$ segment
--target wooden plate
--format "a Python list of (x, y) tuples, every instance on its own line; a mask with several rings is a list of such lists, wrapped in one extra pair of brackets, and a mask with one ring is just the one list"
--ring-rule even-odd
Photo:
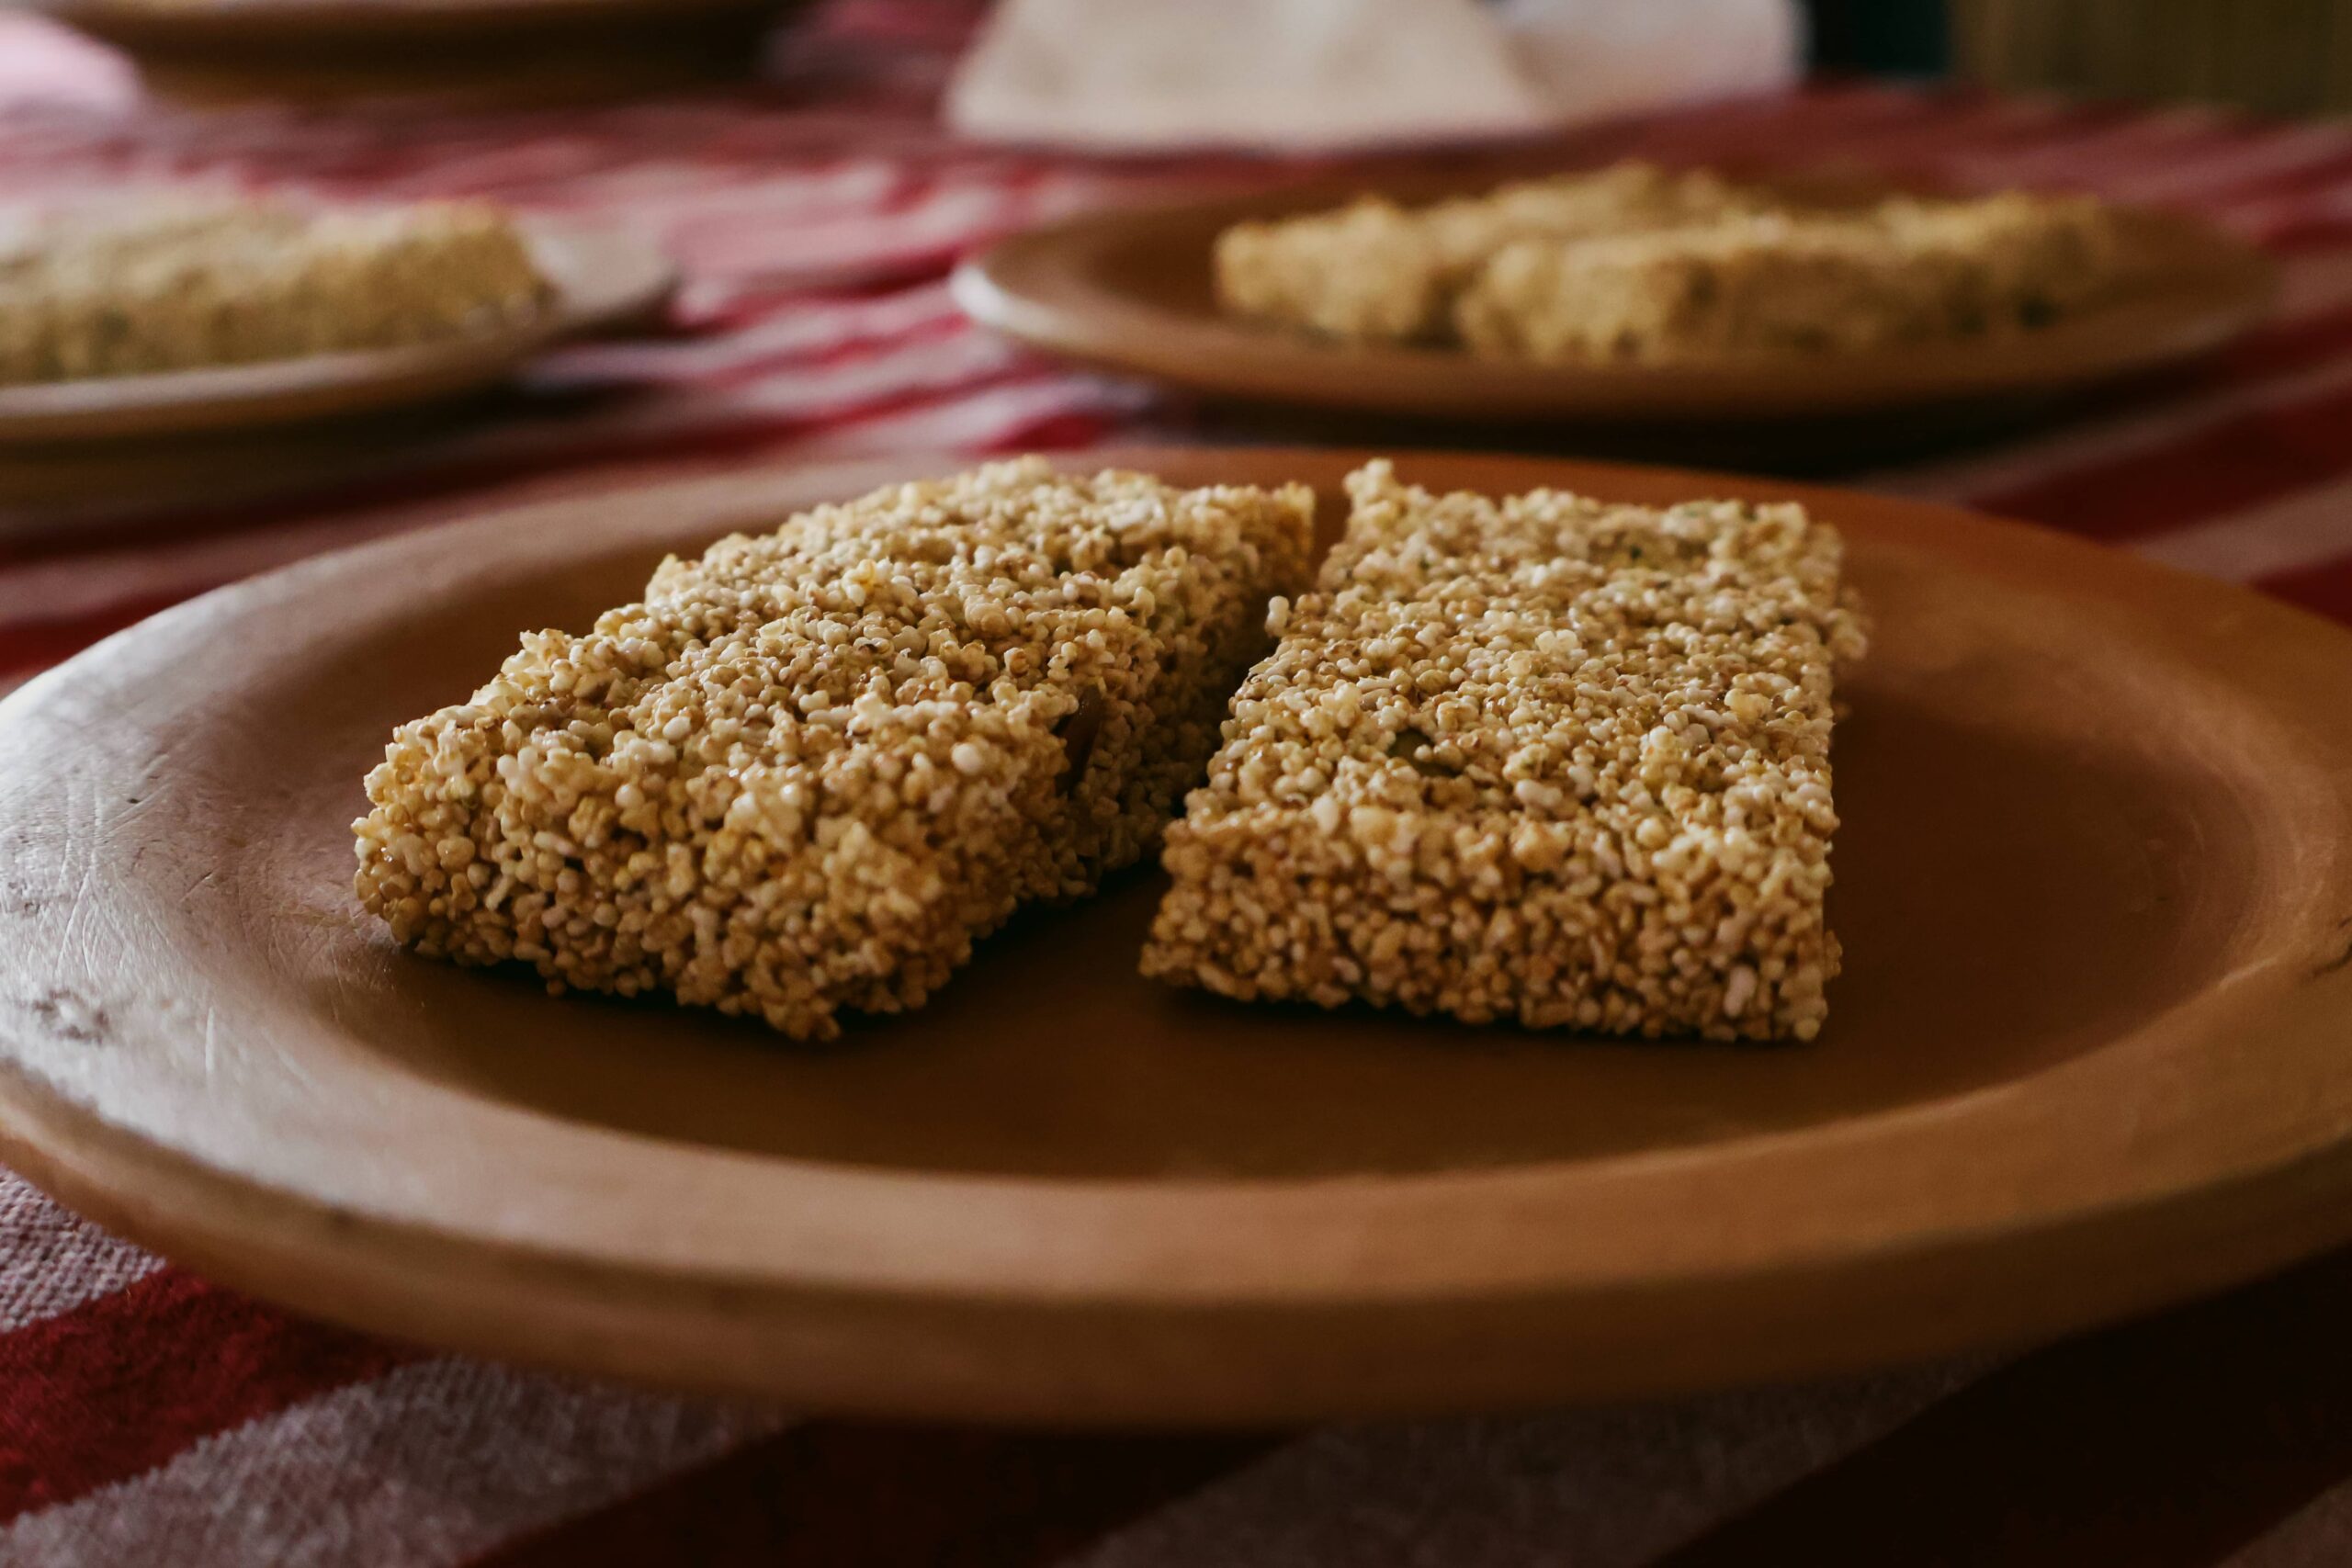
[[(1788, 1049), (1612, 1043), (1350, 1013), (1240, 1007), (1148, 986), (1134, 971), (1157, 880), (1136, 874), (1091, 905), (1019, 919), (925, 1010), (809, 1050), (713, 1015), (544, 993), (526, 975), (459, 971), (398, 952), (354, 903), (347, 825), (392, 724), (465, 695), (530, 626), (577, 626), (633, 593), (662, 553), (946, 462), (758, 473), (516, 512), (322, 558), (173, 609), (20, 690), (0, 714), (0, 1153), (65, 1201), (201, 1270), (314, 1313), (420, 1340), (665, 1383), (768, 1393), (815, 1406), (1057, 1422), (1199, 1422), (1526, 1404), (1776, 1378), (2049, 1334), (2234, 1280), (2352, 1234), (2352, 635), (2260, 598), (2028, 528), (1920, 504), (1717, 477), (1494, 457), (1407, 456), (1410, 479), (1501, 491), (1554, 483), (1642, 501), (1724, 493), (1801, 497), (1846, 527), (1878, 628), (1838, 742), (1843, 829), (1832, 916), (1849, 950), (1823, 1039)], [(1357, 454), (1189, 449), (1116, 455), (1180, 481), (1310, 479), (1328, 494)]]
[(554, 342), (629, 321), (659, 310), (675, 284), (674, 271), (660, 252), (635, 236), (554, 219), (531, 217), (521, 220), (536, 260), (556, 289), (554, 303), (537, 320), (492, 332), (399, 348), (329, 354), (220, 367), (0, 387), (0, 446), (161, 436), (300, 422), (413, 403), (495, 384)]
[[(2127, 216), (2151, 264), (2149, 280), (2107, 305), (2018, 338), (1822, 357), (1796, 367), (1735, 361), (1672, 366), (1552, 366), (1478, 358), (1453, 349), (1342, 345), (1225, 317), (1214, 300), (1210, 254), (1217, 233), (1238, 220), (1326, 209), (1358, 194), (1360, 183), (1085, 216), (1016, 235), (962, 265), (953, 279), (956, 300), (979, 322), (1055, 353), (1227, 397), (1431, 418), (1686, 425), (1756, 420), (1800, 422), (2033, 399), (2202, 355), (2247, 332), (2272, 310), (2276, 270), (2262, 254), (2210, 225), (2178, 214), (2136, 210)], [(1456, 175), (1385, 186), (1408, 201), (1487, 187), (1495, 175), (1467, 183)]]

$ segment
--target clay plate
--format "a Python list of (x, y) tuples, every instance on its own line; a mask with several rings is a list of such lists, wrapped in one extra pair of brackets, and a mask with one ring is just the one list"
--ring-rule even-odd
[[(1157, 876), (1132, 873), (1093, 904), (1019, 919), (925, 1010), (808, 1049), (713, 1015), (544, 993), (526, 974), (462, 971), (403, 954), (355, 906), (347, 825), (394, 722), (465, 696), (529, 626), (578, 626), (632, 594), (662, 554), (947, 461), (743, 475), (511, 513), (320, 559), (173, 609), (25, 687), (0, 708), (0, 1154), (67, 1202), (199, 1269), (304, 1310), (419, 1340), (656, 1382), (775, 1394), (809, 1406), (1051, 1422), (1183, 1423), (1511, 1405), (1686, 1390), (2037, 1337), (2234, 1280), (2352, 1235), (2352, 636), (2274, 603), (2035, 530), (1922, 504), (1718, 477), (1519, 459), (1407, 455), (1408, 478), (1500, 491), (1562, 483), (1611, 497), (1798, 496), (1846, 528), (1878, 640), (1847, 686), (1833, 918), (1849, 949), (1826, 1034), (1802, 1048), (1619, 1043), (1344, 1011), (1241, 1007), (1150, 986), (1134, 973)], [(1180, 482), (1309, 479), (1329, 494), (1358, 454), (1189, 449), (1117, 454)]]
[[(2275, 268), (2261, 254), (2210, 225), (2180, 214), (2138, 209), (2126, 214), (2148, 276), (2110, 303), (2016, 338), (1821, 357), (1798, 363), (1729, 360), (1673, 366), (1551, 366), (1477, 358), (1456, 349), (1345, 345), (1224, 316), (1214, 300), (1211, 251), (1216, 235), (1234, 221), (1328, 209), (1363, 191), (1359, 181), (1156, 208), (1095, 213), (1026, 231), (964, 263), (953, 279), (956, 300), (980, 322), (1049, 351), (1214, 394), (1252, 400), (1440, 419), (1558, 421), (1636, 427), (1748, 421), (1799, 422), (1928, 409), (1983, 420), (1989, 411), (2197, 356), (2240, 336), (2268, 315), (2276, 294)], [(1382, 187), (1409, 202), (1486, 188), (1501, 175), (1384, 181)], [(1838, 178), (1780, 182), (1836, 199), (1886, 189), (1883, 184)]]
[(230, 367), (0, 387), (0, 446), (161, 436), (281, 424), (412, 404), (496, 384), (552, 343), (634, 321), (660, 310), (675, 283), (674, 270), (656, 249), (631, 235), (553, 219), (528, 217), (520, 220), (536, 260), (555, 288), (554, 301), (536, 321), (438, 342), (397, 348), (311, 355)]

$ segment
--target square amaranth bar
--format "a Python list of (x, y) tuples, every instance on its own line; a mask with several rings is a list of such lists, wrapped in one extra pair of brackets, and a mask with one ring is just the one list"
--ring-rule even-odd
[(755, 1015), (794, 1037), (831, 1037), (841, 1010), (885, 1012), (917, 1007), (1023, 901), (1077, 897), (1148, 850), (1213, 748), (1227, 695), (1265, 647), (1268, 598), (1303, 586), (1311, 546), (1313, 499), (1306, 488), (1177, 490), (1137, 473), (1065, 478), (1034, 457), (806, 512), (767, 535), (722, 539), (697, 561), (665, 561), (639, 602), (606, 612), (585, 635), (537, 631), (469, 700), (400, 728), (365, 786), (373, 808), (356, 824), (360, 899), (419, 952), (468, 964), (528, 963), (556, 988), (673, 993), (680, 1001)]
[(1762, 198), (1703, 171), (1674, 172), (1631, 162), (1595, 171), (1510, 184), (1484, 194), (1408, 209), (1379, 197), (1365, 197), (1337, 209), (1284, 219), (1236, 224), (1220, 234), (1214, 252), (1216, 288), (1222, 306), (1235, 313), (1353, 342), (1440, 341), (1452, 335), (1455, 299), (1496, 252), (1517, 241), (1548, 244), (1700, 222), (1754, 209)]
[(1457, 292), (1453, 307), (1459, 338), (1477, 355), (1556, 363), (1657, 362), (1751, 356), (1791, 358), (2017, 333), (2084, 308), (2117, 284), (2128, 263), (2115, 215), (2093, 199), (2007, 195), (1970, 201), (1888, 200), (1858, 214), (1770, 212), (1727, 215), (1712, 223), (1561, 243), (1521, 238), (1497, 248)]
[(123, 209), (116, 204), (41, 215), (0, 237), (0, 384), (168, 371), (428, 343), (519, 326), (542, 315), (553, 296), (521, 231), (496, 208), (469, 203), (427, 203), (387, 209), (309, 210), (279, 203), (206, 200)]
[(1834, 661), (1860, 653), (1861, 629), (1840, 595), (1840, 538), (1797, 506), (1699, 501), (1659, 511), (1543, 491), (1502, 501), (1406, 488), (1383, 461), (1351, 475), (1352, 520), (1311, 594), (1272, 611), (1280, 642), (1238, 692), (1207, 778), (1167, 835), (1163, 862), (1172, 879), (1143, 958), (1145, 974), (1242, 999), (1295, 998), (1333, 1007), (1356, 998), (1425, 1012), (1626, 1034), (1809, 1039), (1821, 1026), (1839, 951), (1823, 919), (1835, 817), (1829, 761)]

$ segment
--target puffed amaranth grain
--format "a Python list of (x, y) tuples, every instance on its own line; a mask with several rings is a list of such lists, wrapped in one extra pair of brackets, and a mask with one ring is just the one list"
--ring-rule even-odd
[(504, 212), (485, 204), (436, 202), (364, 209), (311, 209), (279, 201), (212, 199), (118, 203), (28, 215), (0, 235), (0, 384), (173, 371), (427, 343), (526, 323), (543, 312), (553, 294), (524, 237)]
[(887, 1012), (917, 1007), (1020, 902), (1075, 897), (1147, 851), (1215, 744), (1226, 697), (1266, 645), (1265, 604), (1305, 581), (1313, 496), (1304, 488), (1177, 490), (1137, 473), (1064, 477), (1034, 457), (812, 510), (760, 536), (737, 536), (656, 570), (641, 602), (606, 612), (585, 635), (537, 631), (470, 700), (401, 728), (366, 784), (374, 809), (356, 822), (359, 897), (418, 951), (469, 964), (530, 963), (557, 988), (673, 993), (680, 1001), (755, 1015), (794, 1037), (831, 1037), (841, 1011)]
[(1219, 302), (1229, 311), (1343, 340), (1375, 342), (1438, 341), (1451, 335), (1454, 299), (1494, 253), (1515, 241), (1558, 243), (1698, 221), (1753, 207), (1762, 198), (1704, 171), (1670, 172), (1639, 163), (1506, 185), (1489, 192), (1409, 209), (1370, 196), (1334, 210), (1235, 225), (1220, 234), (1213, 255)]
[(1460, 340), (1484, 356), (1581, 363), (1761, 356), (1794, 357), (2007, 334), (2042, 324), (2091, 302), (2122, 273), (2125, 251), (2112, 211), (2089, 198), (2006, 195), (1970, 201), (1890, 200), (1852, 213), (1743, 213), (1702, 225), (1565, 244), (1521, 239), (1498, 248), (1457, 293), (1453, 308)]
[(1236, 695), (1207, 778), (1168, 833), (1162, 860), (1172, 879), (1143, 958), (1145, 974), (1243, 999), (1363, 1000), (1480, 1021), (1726, 1039), (1810, 1038), (1821, 1026), (1839, 951), (1823, 919), (1835, 814), (1829, 759), (1834, 661), (1860, 652), (1861, 631), (1841, 597), (1839, 537), (1796, 506), (1700, 501), (1658, 511), (1542, 491), (1503, 501), (1406, 488), (1383, 461), (1351, 477), (1353, 517), (1312, 593), (1271, 612), (1281, 639)]

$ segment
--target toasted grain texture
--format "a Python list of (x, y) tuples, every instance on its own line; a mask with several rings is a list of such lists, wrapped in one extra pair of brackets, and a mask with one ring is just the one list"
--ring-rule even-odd
[(1144, 972), (1242, 999), (1367, 1000), (1464, 1018), (1643, 1034), (1810, 1038), (1820, 1027), (1839, 951), (1823, 919), (1835, 817), (1829, 762), (1833, 660), (1860, 651), (1860, 628), (1839, 597), (1839, 538), (1796, 506), (1702, 501), (1660, 511), (1540, 491), (1502, 502), (1409, 489), (1379, 461), (1351, 476), (1353, 517), (1310, 596), (1279, 610), (1281, 642), (1236, 695), (1223, 746), (1168, 839), (1164, 863), (1174, 883), (1153, 928)]
[(469, 701), (401, 728), (367, 784), (374, 810), (356, 823), (360, 898), (419, 951), (465, 963), (529, 962), (555, 986), (648, 993), (758, 1016), (793, 1036), (831, 1036), (839, 1010), (887, 1012), (917, 1007), (1020, 902), (1077, 897), (1150, 847), (1172, 805), (1213, 747), (1226, 695), (1263, 646), (1262, 605), (1305, 574), (1313, 502), (1305, 488), (1174, 490), (1138, 473), (1067, 479), (1031, 458), (804, 513), (771, 535), (728, 537), (695, 562), (665, 562), (639, 603), (607, 612), (586, 635), (537, 631)]
[(1226, 311), (1339, 341), (1456, 344), (1482, 356), (1569, 364), (1819, 354), (1996, 335), (2046, 323), (2098, 299), (2124, 277), (2131, 259), (2113, 211), (2090, 198), (2008, 194), (1962, 200), (1893, 196), (1868, 205), (1825, 205), (1696, 170), (1672, 174), (1639, 163), (1501, 187), (1412, 209), (1374, 196), (1333, 210), (1233, 224), (1218, 234), (1213, 254), (1218, 300)]
[(500, 210), (476, 204), (432, 203), (384, 209), (310, 211), (274, 202), (209, 201), (30, 214), (0, 237), (0, 383), (32, 383), (223, 366), (430, 342), (528, 322), (551, 296), (522, 235)]
[(1753, 207), (1758, 198), (1705, 172), (1670, 173), (1642, 164), (1623, 164), (1597, 172), (1509, 184), (1491, 192), (1409, 209), (1371, 196), (1334, 211), (1232, 226), (1217, 239), (1214, 259), (1220, 301), (1232, 311), (1337, 338), (1375, 341), (1435, 340), (1450, 334), (1454, 299), (1496, 251), (1519, 241), (1564, 242), (1693, 222)]
[(1745, 214), (1711, 224), (1564, 245), (1521, 240), (1494, 252), (1454, 300), (1457, 335), (1476, 354), (1553, 362), (1671, 361), (1747, 356), (1799, 357), (2008, 334), (2045, 324), (2093, 300), (2120, 276), (2127, 262), (2110, 212), (2087, 198), (2053, 199), (2008, 195), (1974, 202), (1890, 201), (1860, 215)]

